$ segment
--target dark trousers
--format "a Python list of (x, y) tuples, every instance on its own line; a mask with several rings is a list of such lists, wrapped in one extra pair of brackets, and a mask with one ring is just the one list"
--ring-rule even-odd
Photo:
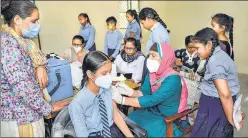
[(96, 47), (95, 43), (94, 43), (91, 48), (87, 49), (90, 51), (96, 51)]
[[(124, 138), (125, 136), (123, 134), (116, 125), (115, 122), (110, 128), (111, 137), (113, 138), (114, 136), (114, 138), (119, 137), (123, 137)], [(98, 132), (93, 132), (89, 134), (89, 138), (103, 138), (102, 134), (99, 130)]]
[[(115, 51), (117, 49), (108, 49), (108, 56), (112, 56), (112, 55)], [(110, 61), (112, 62), (116, 61), (115, 60), (114, 56), (113, 59)], [(120, 54), (120, 51), (119, 52)]]

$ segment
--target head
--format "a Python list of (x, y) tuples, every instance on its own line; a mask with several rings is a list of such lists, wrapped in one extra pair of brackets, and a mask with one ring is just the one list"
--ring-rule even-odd
[(106, 20), (107, 28), (109, 30), (114, 30), (116, 27), (117, 21), (115, 17), (111, 16), (112, 17), (108, 17)]
[(76, 53), (77, 53), (83, 49), (85, 44), (84, 39), (81, 35), (75, 35), (72, 40), (72, 45)]
[(29, 38), (33, 38), (37, 36), (40, 30), (39, 17), (39, 11), (37, 7), (30, 1), (16, 1), (6, 0), (2, 0), (1, 3), (1, 12), (4, 17), (5, 21), (6, 22), (7, 22), (10, 27), (12, 27), (17, 34), (23, 37)]
[[(156, 24), (158, 22), (167, 29), (167, 26), (159, 16), (155, 10), (151, 8), (144, 8), (140, 11), (139, 16), (140, 22), (143, 26), (145, 29), (150, 30), (151, 30), (151, 29), (155, 23)], [(169, 33), (169, 30), (168, 31)]]
[(213, 29), (209, 28), (204, 28), (196, 33), (192, 39), (194, 43), (194, 47), (195, 47), (199, 56), (202, 60), (206, 59), (208, 60), (211, 55), (212, 55), (215, 48), (216, 47), (219, 45), (218, 35), (217, 34)]
[(137, 43), (135, 38), (127, 38), (125, 42), (125, 44), (124, 48), (125, 52), (128, 56), (132, 56), (133, 55), (138, 51), (139, 51)]
[(112, 65), (107, 55), (102, 52), (98, 51), (93, 51), (86, 54), (86, 55), (83, 62), (83, 68), (82, 66), (84, 77), (83, 75), (82, 86), (83, 87), (85, 83), (89, 83), (94, 84), (95, 87), (100, 87), (108, 89), (107, 88), (111, 86), (112, 81), (110, 75), (109, 75), (112, 69)]
[(91, 24), (90, 20), (87, 14), (85, 13), (80, 13), (78, 17), (79, 23), (83, 26), (84, 26), (88, 23)]
[(193, 54), (196, 50), (194, 46), (192, 41), (193, 35), (190, 35), (186, 37), (185, 40), (185, 44), (187, 51), (191, 54)]
[(227, 32), (229, 32), (229, 38), (232, 46), (233, 44), (233, 27), (234, 21), (233, 17), (230, 16), (222, 13), (217, 13), (219, 14), (214, 15), (212, 18), (211, 24), (213, 29), (218, 35), (222, 35), (226, 33)]

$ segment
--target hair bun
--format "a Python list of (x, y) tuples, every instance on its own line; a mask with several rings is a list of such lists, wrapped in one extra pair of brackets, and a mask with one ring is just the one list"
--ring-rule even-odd
[(1, 3), (1, 13), (3, 13), (9, 9), (12, 2), (12, 0), (2, 0)]

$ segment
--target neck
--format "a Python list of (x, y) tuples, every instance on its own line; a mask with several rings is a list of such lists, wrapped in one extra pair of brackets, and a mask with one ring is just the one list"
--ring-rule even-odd
[(99, 93), (100, 88), (97, 86), (95, 84), (92, 80), (89, 80), (86, 85), (87, 88), (96, 95)]
[(158, 21), (154, 20), (151, 21), (151, 26), (152, 26), (150, 30), (151, 30)]
[(23, 36), (21, 31), (16, 25), (12, 24), (10, 26), (18, 35), (22, 37)]
[(218, 39), (221, 40), (228, 41), (228, 39), (226, 35), (224, 34), (226, 33), (221, 33), (219, 34), (218, 35)]
[(113, 26), (112, 31), (116, 30), (116, 27), (114, 27)]

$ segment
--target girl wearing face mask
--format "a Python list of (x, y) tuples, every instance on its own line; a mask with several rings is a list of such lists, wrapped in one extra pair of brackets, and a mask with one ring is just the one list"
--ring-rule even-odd
[[(187, 104), (187, 100), (188, 92), (186, 86), (184, 82), (181, 78), (176, 71), (174, 71), (172, 66), (175, 61), (175, 55), (174, 51), (170, 45), (165, 43), (154, 43), (150, 49), (150, 55), (147, 61), (147, 66), (149, 70), (149, 74), (147, 74), (145, 81), (142, 85), (140, 91), (133, 90), (126, 85), (122, 83), (118, 83), (113, 89), (114, 89), (112, 96), (115, 101), (120, 104), (141, 108), (132, 112), (128, 117), (145, 129), (148, 133), (148, 137), (165, 137), (166, 131), (166, 124), (164, 121), (164, 116), (170, 116), (177, 113), (188, 109)], [(182, 133), (177, 127), (174, 131), (174, 136), (178, 136)], [(121, 94), (129, 96), (130, 97), (122, 97)]]
[(89, 51), (85, 49), (84, 50), (84, 46), (85, 44), (84, 39), (83, 37), (79, 35), (75, 35), (72, 40), (72, 46), (62, 55), (62, 59), (63, 58), (70, 61), (71, 62), (79, 61), (79, 62), (83, 63), (83, 60), (85, 56)]
[[(140, 11), (139, 16), (140, 22), (143, 26), (143, 27), (151, 32), (150, 37), (146, 45), (146, 54), (149, 54), (150, 47), (156, 42), (161, 43), (159, 42), (169, 43), (169, 38), (170, 40), (169, 33), (170, 32), (167, 28), (167, 26), (154, 9), (150, 8), (146, 7), (148, 8), (144, 8)], [(141, 82), (143, 83), (148, 72), (148, 70), (146, 66), (146, 61), (148, 57), (146, 57), (146, 58), (143, 70), (142, 80)]]
[(80, 15), (79, 13), (78, 19), (81, 25), (80, 29), (79, 34), (80, 35), (85, 39), (85, 44), (86, 42), (84, 49), (91, 51), (95, 51), (96, 50), (95, 39), (95, 32), (96, 32), (94, 27), (91, 24), (89, 17), (86, 13), (81, 13)]
[[(49, 115), (52, 109), (50, 105), (43, 99), (41, 88), (45, 87), (47, 83), (47, 76), (45, 67), (46, 61), (44, 56), (34, 44), (31, 40), (27, 40), (35, 37), (39, 34), (40, 26), (38, 22), (39, 18), (39, 12), (37, 7), (31, 1), (1, 1), (1, 11), (7, 24), (3, 26), (1, 33), (1, 64), (2, 68), (1, 73), (1, 123), (1, 137), (45, 137), (45, 131), (43, 117)], [(38, 79), (39, 85), (36, 79), (35, 72)]]
[(139, 51), (138, 50), (139, 47), (136, 40), (133, 38), (127, 38), (125, 42), (124, 50), (118, 55), (115, 61), (115, 63), (117, 67), (117, 72), (120, 73), (124, 74), (124, 76), (128, 79), (133, 82), (138, 83), (141, 81), (142, 76), (142, 72), (143, 71), (139, 70), (143, 68), (145, 58), (141, 52)]
[[(193, 38), (194, 44), (201, 59), (207, 60), (204, 67), (204, 75), (200, 84), (200, 89), (202, 93), (200, 99), (200, 105), (194, 127), (190, 137), (233, 137), (233, 127), (238, 124), (234, 124), (233, 115), (233, 105), (240, 90), (240, 86), (236, 69), (235, 64), (231, 58), (223, 51), (221, 49), (219, 45), (218, 35), (213, 29), (209, 28), (204, 28), (196, 33)], [(242, 122), (239, 122), (242, 128)]]
[(124, 135), (127, 137), (133, 137), (133, 136), (120, 114), (117, 108), (116, 103), (112, 101), (111, 92), (112, 94), (111, 84), (112, 82), (110, 74), (109, 74), (112, 68), (111, 63), (107, 55), (98, 51), (94, 51), (87, 54), (84, 59), (83, 64), (83, 74), (84, 74), (82, 82), (82, 88), (70, 104), (69, 107), (69, 112), (77, 137), (124, 137)]
[(135, 11), (137, 10), (130, 10), (132, 9), (128, 10), (126, 13), (126, 16), (128, 23), (127, 29), (125, 33), (124, 41), (128, 38), (135, 38), (137, 42), (138, 47), (138, 51), (141, 51), (141, 45), (140, 40), (142, 36), (141, 32), (141, 28), (137, 12)]

